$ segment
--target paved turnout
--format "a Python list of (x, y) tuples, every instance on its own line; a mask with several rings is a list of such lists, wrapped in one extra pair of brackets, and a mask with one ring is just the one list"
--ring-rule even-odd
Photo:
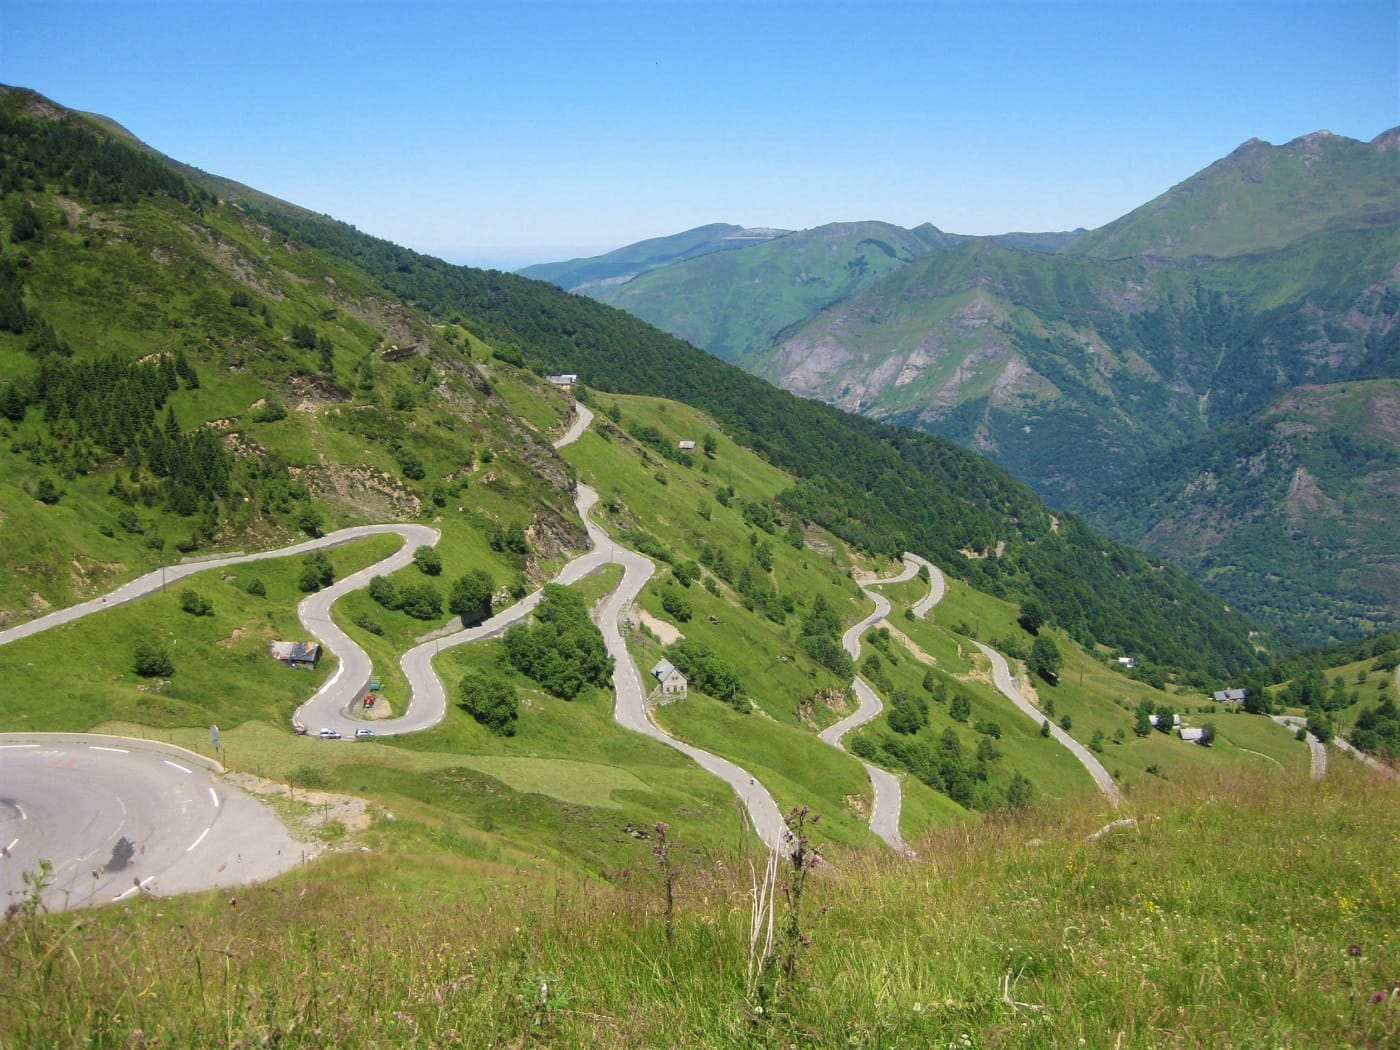
[[(86, 734), (0, 734), (0, 908), (18, 902), (29, 893), (23, 876), (37, 872), (41, 860), (50, 860), (54, 870), (42, 901), (51, 910), (126, 901), (142, 894), (161, 895), (252, 883), (291, 869), (302, 855), (272, 810), (215, 778), (220, 766), (192, 752), (151, 741)], [(129, 860), (117, 848), (122, 838), (131, 844)]]

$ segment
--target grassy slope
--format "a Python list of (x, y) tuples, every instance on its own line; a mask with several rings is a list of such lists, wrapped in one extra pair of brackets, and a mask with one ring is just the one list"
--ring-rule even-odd
[[(483, 499), (474, 522), (448, 516), (444, 524), (449, 542), (492, 519), (519, 520), (538, 513), (557, 520), (568, 506), (563, 492), (548, 489), (525, 459), (549, 456), (530, 447), (504, 402), (483, 391), (474, 365), (354, 270), (275, 240), (228, 208), (209, 208), (197, 224), (173, 201), (145, 201), (129, 207), (90, 208), (65, 227), (55, 217), (43, 241), (25, 246), (27, 296), (81, 358), (185, 350), (202, 376), (201, 387), (175, 393), (169, 403), (185, 429), (211, 419), (257, 455), (277, 457), (304, 471), (328, 526), (401, 515), (406, 501), (423, 500), (436, 480), (492, 474), (503, 500)], [(27, 493), (37, 480), (56, 471), (38, 452), (49, 438), (38, 412), (32, 410), (21, 424), (0, 423), (11, 444), (0, 486), (0, 535), (17, 569), (0, 581), (0, 607), (21, 618), (48, 603), (64, 603), (160, 564), (171, 556), (150, 546), (153, 536), (170, 543), (188, 536), (192, 524), (137, 508), (147, 527), (140, 538), (116, 528), (113, 538), (96, 534), (124, 508), (107, 490), (124, 463), (102, 463), (94, 473), (59, 479), (64, 497), (55, 507), (39, 506)], [(275, 545), (291, 536), (283, 522), (257, 516), (254, 504), (234, 502), (225, 510), (222, 546)], [(319, 378), (316, 354), (292, 346), (285, 335), (293, 323), (311, 324), (334, 343), (335, 376)], [(426, 354), (406, 362), (373, 362), (371, 350), (386, 342), (385, 333), (397, 333), (400, 344), (422, 339), (440, 357), (432, 368)], [(0, 368), (8, 378), (32, 375), (36, 362), (21, 351), (27, 336), (0, 332)], [(392, 432), (421, 458), (429, 474), (420, 487), (403, 480), (383, 438)], [(249, 409), (268, 395), (302, 409), (274, 422), (258, 422)], [(266, 322), (254, 311), (229, 305), (232, 291), (246, 292), (269, 311)], [(353, 468), (360, 479), (346, 498), (332, 479), (336, 467)], [(545, 390), (515, 401), (552, 401), (556, 418), (561, 395)], [(498, 455), (489, 470), (482, 470), (479, 455), (488, 448)], [(389, 404), (401, 389), (413, 392), (404, 408)], [(489, 370), (509, 381), (510, 367), (496, 362)], [(361, 380), (366, 359), (375, 385), (367, 390)], [(509, 571), (509, 561), (490, 555), (497, 573)], [(353, 377), (355, 396), (341, 404)]]
[[(1400, 859), (1400, 788), (1352, 772), (1318, 785), (1293, 777), (1203, 777), (1189, 786), (1162, 785), (1135, 797), (1136, 827), (1087, 843), (1103, 818), (1097, 807), (1057, 804), (1018, 822), (964, 826), (919, 840), (917, 861), (825, 850), (829, 862), (807, 881), (796, 921), (792, 972), (760, 1014), (744, 979), (749, 940), (746, 865), (690, 851), (678, 836), (671, 849), (678, 902), (668, 943), (657, 867), (650, 859), (613, 887), (541, 876), (517, 856), (469, 863), (477, 884), (466, 892), (467, 862), (438, 857), (388, 867), (379, 853), (348, 852), (266, 889), (179, 899), (0, 927), (0, 945), (16, 963), (0, 1006), (0, 1026), (22, 1045), (129, 1042), (138, 1030), (189, 1048), (266, 1041), (305, 1046), (386, 1043), (594, 1046), (1003, 1046), (1393, 1045), (1400, 1036), (1400, 1004), (1391, 998), (1400, 961), (1400, 902), (1390, 876)], [(487, 882), (515, 869), (519, 878)]]

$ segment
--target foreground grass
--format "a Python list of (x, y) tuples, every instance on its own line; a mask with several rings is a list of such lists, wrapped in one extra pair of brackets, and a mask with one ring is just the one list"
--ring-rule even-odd
[(678, 844), (671, 854), (679, 875), (673, 943), (667, 943), (657, 872), (639, 869), (610, 883), (520, 877), (466, 891), (464, 861), (441, 857), (408, 894), (378, 854), (345, 853), (264, 888), (52, 917), (13, 917), (0, 926), (0, 1040), (8, 1046), (862, 1046), (1393, 1046), (1400, 1035), (1400, 898), (1393, 881), (1400, 836), (1400, 787), (1349, 769), (1318, 785), (1284, 775), (1202, 777), (1190, 786), (1159, 785), (1134, 797), (1137, 826), (1088, 842), (1101, 816), (1097, 805), (1036, 811), (1019, 822), (987, 820), (927, 836), (912, 863), (880, 851), (834, 852), (807, 880), (791, 938), (778, 937), (780, 960), (791, 946), (792, 974), (771, 982), (765, 1011), (746, 992), (749, 872)]

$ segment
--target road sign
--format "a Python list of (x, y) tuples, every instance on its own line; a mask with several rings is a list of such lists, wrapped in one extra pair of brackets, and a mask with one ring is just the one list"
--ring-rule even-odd
[(217, 725), (211, 725), (210, 731), (211, 747), (216, 750), (219, 748), (219, 730)]

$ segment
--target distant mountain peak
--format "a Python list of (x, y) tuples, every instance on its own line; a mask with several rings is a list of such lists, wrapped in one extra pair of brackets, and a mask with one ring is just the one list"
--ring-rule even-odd
[(1321, 129), (1314, 132), (1299, 136), (1286, 144), (1282, 149), (1297, 151), (1315, 150), (1326, 147), (1345, 138), (1325, 129)]
[(1383, 132), (1374, 138), (1371, 144), (1381, 150), (1387, 150), (1395, 148), (1400, 145), (1400, 125)]

